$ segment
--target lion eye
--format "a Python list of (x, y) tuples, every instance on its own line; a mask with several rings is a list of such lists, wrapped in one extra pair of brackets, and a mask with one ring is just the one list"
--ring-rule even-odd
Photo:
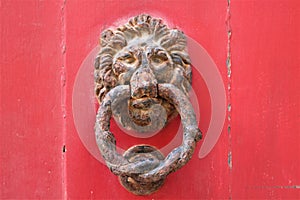
[(175, 56), (173, 57), (172, 58), (174, 63), (181, 65), (182, 65), (182, 61), (183, 62), (181, 58), (179, 56)]
[(134, 62), (135, 62), (136, 59), (135, 58), (132, 54), (128, 53), (125, 54), (118, 58), (121, 60), (121, 61), (126, 63), (130, 64)]
[(168, 58), (166, 54), (164, 53), (159, 53), (155, 55), (154, 54), (151, 58), (151, 61), (156, 64), (160, 64), (168, 60)]
[(152, 58), (152, 62), (157, 63), (158, 63), (158, 64), (163, 62), (163, 59), (161, 57), (157, 56), (153, 56)]

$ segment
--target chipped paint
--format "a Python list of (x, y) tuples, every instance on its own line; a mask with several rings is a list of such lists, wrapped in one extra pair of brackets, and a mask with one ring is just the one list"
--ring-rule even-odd
[(268, 189), (300, 189), (300, 185), (281, 185), (275, 186), (277, 185), (272, 186), (268, 186), (258, 185), (256, 186), (250, 186), (246, 188), (249, 189), (257, 190), (262, 189), (260, 190)]
[(228, 188), (229, 192), (229, 199), (232, 199), (232, 150), (232, 146), (231, 125), (231, 120), (232, 118), (231, 113), (232, 109), (231, 94), (231, 85), (232, 81), (231, 79), (232, 75), (231, 52), (231, 43), (232, 31), (230, 22), (231, 18), (231, 12), (230, 8), (231, 2), (230, 0), (227, 0), (226, 20), (227, 42), (227, 55), (226, 59), (227, 77), (227, 123), (228, 143), (228, 157), (229, 177), (229, 184)]
[(232, 153), (231, 150), (228, 154), (228, 165), (231, 171), (232, 167)]
[(66, 36), (66, 0), (62, 0), (61, 3), (61, 11), (60, 15), (61, 21), (61, 42), (60, 47), (61, 49), (62, 63), (60, 71), (61, 73), (61, 86), (60, 84), (61, 90), (61, 102), (62, 122), (62, 140), (63, 144), (62, 163), (62, 188), (64, 199), (67, 199), (67, 182), (66, 184), (67, 177), (66, 156), (66, 145), (65, 147), (66, 141), (66, 134), (67, 136), (66, 123), (67, 114), (66, 105), (66, 95), (67, 91), (66, 84)]

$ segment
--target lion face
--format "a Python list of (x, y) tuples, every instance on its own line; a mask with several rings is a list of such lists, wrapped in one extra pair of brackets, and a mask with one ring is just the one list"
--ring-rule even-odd
[(171, 57), (169, 53), (165, 49), (158, 45), (151, 43), (149, 40), (147, 43), (143, 42), (126, 47), (123, 49), (115, 56), (113, 64), (113, 70), (115, 74), (118, 78), (118, 84), (129, 84), (132, 76), (137, 70), (141, 70), (141, 68), (147, 68), (154, 76), (159, 83), (170, 83), (171, 79), (174, 72), (174, 65)]
[(101, 49), (96, 59), (95, 68), (95, 90), (99, 103), (103, 99), (107, 92), (112, 88), (118, 85), (130, 85), (131, 95), (128, 104), (130, 117), (137, 125), (144, 126), (151, 124), (151, 120), (149, 114), (153, 105), (162, 105), (166, 111), (168, 121), (178, 114), (173, 105), (158, 95), (157, 84), (162, 83), (170, 83), (176, 86), (188, 95), (189, 88), (191, 81), (191, 69), (189, 57), (186, 50), (186, 39), (183, 33), (175, 29), (171, 30), (164, 25), (161, 20), (153, 18), (147, 15), (140, 15), (130, 20), (129, 23), (118, 28), (114, 31), (110, 30), (106, 30), (102, 35), (101, 40)]

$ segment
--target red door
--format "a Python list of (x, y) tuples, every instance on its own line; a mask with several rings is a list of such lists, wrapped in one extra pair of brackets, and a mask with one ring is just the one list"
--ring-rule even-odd
[[(1, 1), (1, 74), (0, 85), (1, 89), (0, 108), (1, 138), (0, 142), (1, 154), (1, 178), (0, 195), (1, 199), (68, 199), (141, 199), (128, 192), (120, 185), (117, 177), (111, 173), (101, 160), (99, 152), (95, 148), (93, 130), (89, 131), (95, 117), (92, 76), (93, 70), (92, 61), (97, 48), (100, 32), (106, 28), (119, 25), (130, 17), (143, 13), (147, 13), (161, 18), (173, 27), (181, 29), (190, 38), (191, 58), (202, 58), (198, 63), (193, 60), (193, 89), (195, 96), (191, 99), (200, 107), (196, 110), (199, 117), (199, 127), (204, 133), (204, 137), (198, 144), (192, 159), (185, 167), (169, 175), (163, 187), (158, 192), (143, 198), (150, 199), (266, 198), (300, 198), (300, 144), (300, 92), (300, 27), (300, 1), (280, 1), (190, 1), (186, 2), (176, 1), (56, 1), (52, 1)], [(147, 139), (135, 138), (121, 132), (116, 124), (112, 125), (120, 148), (126, 149), (134, 144), (149, 143), (166, 150), (181, 143), (176, 140), (180, 119), (176, 118), (171, 123), (164, 134), (159, 134)]]

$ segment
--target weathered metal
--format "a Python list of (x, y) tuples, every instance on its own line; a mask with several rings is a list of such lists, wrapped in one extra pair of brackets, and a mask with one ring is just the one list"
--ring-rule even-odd
[[(188, 99), (188, 93), (191, 81), (191, 67), (186, 45), (185, 35), (181, 31), (174, 29), (170, 29), (159, 20), (148, 15), (139, 15), (115, 30), (105, 30), (101, 36), (101, 49), (96, 59), (95, 68), (95, 92), (100, 105), (97, 115), (95, 128), (97, 143), (102, 155), (111, 171), (120, 177), (120, 181), (125, 188), (137, 195), (147, 195), (157, 190), (163, 183), (168, 174), (177, 170), (189, 161), (193, 153), (196, 143), (202, 136), (197, 124), (193, 108)], [(119, 105), (128, 106), (129, 113), (122, 114), (119, 110), (116, 115), (121, 124), (142, 132), (161, 128), (176, 115), (180, 114), (184, 132), (182, 145), (171, 151), (166, 158), (154, 147), (146, 145), (135, 146), (126, 151), (122, 157), (116, 150), (116, 141), (114, 135), (109, 131), (110, 119), (114, 111)], [(158, 106), (165, 110), (166, 118), (163, 124), (154, 122), (159, 121), (160, 113)], [(132, 121), (124, 124), (124, 119), (128, 116)]]

